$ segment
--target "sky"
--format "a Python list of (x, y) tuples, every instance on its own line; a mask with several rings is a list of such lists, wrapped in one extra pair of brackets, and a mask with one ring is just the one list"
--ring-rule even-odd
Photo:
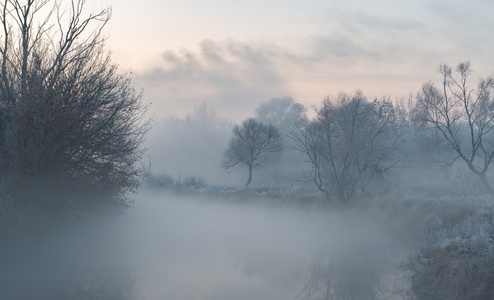
[(163, 0), (91, 0), (95, 9), (107, 5), (112, 7), (112, 18), (105, 31), (108, 38), (107, 46), (122, 71), (132, 71), (136, 84), (144, 90), (144, 100), (150, 107), (150, 112), (157, 118), (172, 116), (182, 117), (204, 102), (217, 110), (219, 116), (237, 122), (254, 115), (256, 107), (272, 98), (288, 96), (310, 108), (318, 104), (327, 96), (334, 96), (341, 92), (351, 93), (360, 88), (369, 98), (386, 96), (396, 100), (416, 93), (424, 82), (441, 80), (437, 70), (439, 64), (446, 63), (454, 66), (461, 61), (471, 61), (475, 76), (485, 77), (494, 74), (494, 31), (494, 2), (489, 0), (428, 0), (407, 1), (387, 0), (325, 0), (274, 0), (268, 1), (248, 0), (183, 0), (179, 1)]

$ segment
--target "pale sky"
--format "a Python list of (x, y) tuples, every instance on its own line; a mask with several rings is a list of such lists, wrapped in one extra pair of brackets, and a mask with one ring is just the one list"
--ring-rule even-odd
[(183, 0), (179, 1), (147, 0), (136, 1), (124, 0), (91, 0), (94, 8), (109, 4), (113, 11), (113, 17), (105, 31), (109, 38), (107, 46), (113, 53), (113, 60), (123, 71), (132, 70), (137, 84), (144, 89), (145, 102), (151, 103), (151, 112), (158, 117), (174, 115), (181, 117), (204, 101), (216, 109), (219, 115), (236, 122), (253, 115), (255, 107), (271, 98), (289, 96), (309, 107), (316, 105), (326, 96), (361, 89), (368, 97), (379, 96), (404, 97), (419, 90), (422, 84), (429, 80), (441, 80), (436, 68), (443, 62), (453, 66), (462, 61), (471, 61), (475, 76), (488, 76), (494, 74), (494, 0), (433, 0), (427, 1), (373, 0), (336, 1), (304, 0), (263, 1), (257, 0)]

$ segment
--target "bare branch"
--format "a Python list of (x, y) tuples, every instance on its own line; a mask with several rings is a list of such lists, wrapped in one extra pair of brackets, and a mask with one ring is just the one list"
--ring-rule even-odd
[[(45, 0), (4, 0), (0, 5), (0, 23), (3, 28), (0, 43), (0, 54), (2, 58), (0, 89), (0, 180), (7, 183), (8, 190), (1, 190), (0, 193), (8, 193), (21, 201), (30, 201), (29, 193), (35, 193), (43, 181), (59, 193), (59, 197), (45, 197), (66, 203), (77, 195), (86, 200), (99, 197), (115, 204), (126, 204), (125, 194), (138, 188), (140, 170), (137, 163), (144, 151), (141, 147), (149, 123), (143, 121), (145, 110), (141, 101), (142, 93), (135, 89), (129, 74), (120, 75), (104, 49), (102, 30), (110, 18), (111, 12), (110, 8), (84, 16), (85, 0), (72, 0), (69, 11), (63, 12), (59, 1)], [(61, 193), (76, 190), (81, 193)]]
[(400, 145), (399, 140), (401, 136), (398, 132), (397, 120), (393, 106), (390, 102), (383, 100), (368, 101), (360, 91), (353, 95), (341, 94), (335, 99), (327, 98), (323, 100), (322, 106), (316, 110), (316, 116), (314, 120), (307, 120), (299, 123), (298, 130), (288, 135), (295, 143), (297, 149), (305, 154), (312, 168), (309, 174), (319, 190), (330, 197), (334, 196), (342, 202), (347, 203), (353, 199), (357, 190), (362, 187), (373, 177), (384, 173), (398, 164), (399, 159), (394, 157)]
[[(441, 133), (444, 139), (475, 175), (479, 176), (488, 192), (494, 192), (485, 176), (494, 155), (494, 145), (490, 134), (494, 126), (494, 101), (490, 95), (493, 88), (492, 79), (480, 80), (477, 90), (470, 89), (467, 84), (469, 75), (472, 73), (469, 62), (458, 63), (456, 70), (460, 76), (458, 80), (452, 75), (451, 68), (441, 64), (440, 71), (443, 76), (443, 90), (442, 94), (435, 89), (432, 83), (426, 83), (417, 98), (417, 109), (420, 113), (423, 121), (430, 125), (436, 130)], [(467, 146), (462, 143), (466, 136), (468, 141)], [(435, 91), (429, 94), (431, 90)]]
[(261, 166), (265, 161), (269, 154), (280, 152), (282, 147), (281, 144), (281, 135), (278, 129), (271, 125), (266, 125), (253, 119), (248, 119), (241, 124), (241, 126), (236, 125), (233, 130), (234, 137), (230, 141), (229, 146), (224, 155), (223, 166), (227, 170), (231, 171), (236, 165), (241, 164), (248, 166), (249, 170), (249, 178), (247, 182), (247, 186), (251, 183), (252, 177), (252, 169)]

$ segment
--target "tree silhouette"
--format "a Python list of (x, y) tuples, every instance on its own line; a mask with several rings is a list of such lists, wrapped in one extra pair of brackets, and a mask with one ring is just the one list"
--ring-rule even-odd
[(279, 152), (281, 151), (281, 135), (278, 129), (272, 125), (266, 125), (263, 123), (251, 118), (244, 121), (241, 126), (237, 125), (233, 128), (233, 136), (229, 143), (229, 146), (224, 154), (223, 167), (230, 171), (238, 164), (243, 164), (247, 166), (249, 171), (249, 175), (246, 183), (247, 187), (252, 181), (252, 173), (253, 169), (259, 167), (265, 161), (269, 154)]
[(465, 162), (472, 173), (479, 177), (487, 192), (492, 194), (494, 191), (487, 179), (486, 174), (494, 157), (494, 77), (480, 79), (476, 89), (468, 87), (468, 78), (472, 72), (469, 62), (458, 63), (456, 70), (460, 78), (454, 78), (451, 67), (442, 64), (439, 68), (442, 78), (442, 82), (439, 89), (431, 82), (425, 83), (417, 96), (416, 111), (416, 118), (429, 125), (438, 132), (445, 143), (457, 156), (455, 160), (459, 158)]
[(143, 119), (144, 109), (141, 102), (141, 93), (134, 88), (130, 74), (119, 74), (104, 49), (102, 30), (109, 20), (111, 13), (110, 9), (104, 9), (97, 13), (83, 17), (85, 0), (72, 1), (68, 11), (63, 11), (61, 1), (35, 0), (21, 1), (5, 0), (0, 3), (0, 26), (2, 33), (0, 40), (0, 193), (12, 205), (34, 202), (48, 202), (53, 205), (63, 205), (80, 200), (103, 200), (114, 205), (129, 205), (125, 195), (137, 188), (140, 169), (137, 164), (143, 152), (141, 146), (147, 126)]

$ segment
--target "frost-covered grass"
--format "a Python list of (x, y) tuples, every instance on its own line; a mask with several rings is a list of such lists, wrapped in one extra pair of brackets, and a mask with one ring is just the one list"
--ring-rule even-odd
[(490, 195), (466, 191), (459, 193), (430, 194), (425, 191), (414, 192), (410, 190), (399, 194), (391, 194), (385, 197), (368, 199), (359, 203), (348, 209), (361, 212), (379, 222), (395, 234), (407, 251), (404, 251), (400, 260), (396, 262), (396, 278), (388, 298), (382, 299), (492, 299), (494, 295), (494, 201)]
[(407, 273), (410, 283), (410, 290), (417, 299), (491, 299), (494, 295), (494, 235), (493, 208), (490, 204), (470, 200), (457, 203), (442, 201), (443, 205), (427, 205), (423, 208), (428, 208), (429, 213), (424, 213), (420, 221), (421, 231), (421, 241), (419, 247), (415, 250), (402, 261), (399, 268)]
[(389, 227), (394, 228), (398, 234), (409, 236), (408, 253), (404, 253), (402, 259), (397, 265), (397, 270), (405, 280), (405, 284), (398, 289), (400, 297), (410, 299), (492, 299), (494, 294), (494, 201), (491, 196), (466, 190), (461, 193), (450, 193), (434, 194), (423, 191), (414, 192), (410, 190), (400, 194), (370, 201), (361, 204), (359, 209), (367, 211)]
[(324, 196), (317, 191), (313, 186), (307, 183), (291, 180), (256, 183), (246, 186), (209, 185), (203, 177), (194, 175), (183, 177), (177, 179), (163, 171), (162, 173), (151, 173), (145, 178), (144, 187), (155, 190), (160, 190), (182, 194), (186, 194), (198, 196), (213, 196), (221, 198), (227, 198), (233, 201), (240, 200), (250, 199), (251, 202), (254, 199), (275, 199), (282, 200), (288, 203), (293, 200), (313, 202), (315, 200), (324, 202)]

